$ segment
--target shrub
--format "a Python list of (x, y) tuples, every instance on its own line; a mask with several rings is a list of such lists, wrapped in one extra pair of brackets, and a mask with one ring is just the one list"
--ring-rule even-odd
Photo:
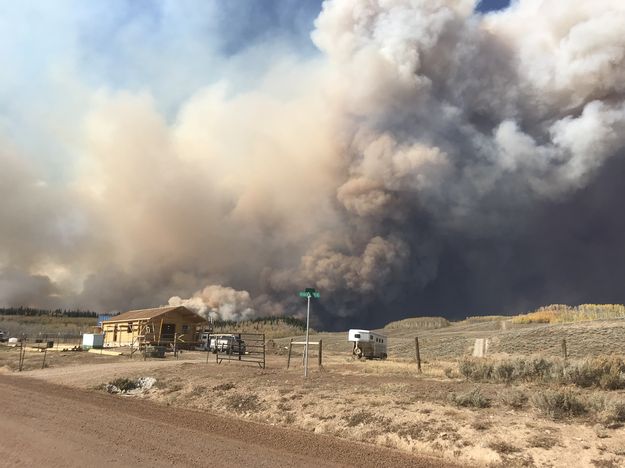
[(496, 380), (502, 381), (508, 383), (512, 381), (515, 371), (514, 365), (509, 362), (504, 361), (494, 367), (494, 376)]
[(582, 415), (588, 411), (584, 404), (574, 393), (569, 390), (545, 390), (537, 393), (532, 396), (532, 402), (539, 411), (553, 419), (560, 419), (564, 417), (570, 417)]
[(363, 410), (356, 413), (351, 414), (346, 417), (346, 423), (348, 427), (354, 427), (363, 424), (372, 423), (375, 419), (373, 414), (369, 412)]
[(547, 450), (552, 448), (558, 444), (558, 439), (555, 437), (543, 434), (538, 435), (534, 435), (528, 438), (528, 446), (538, 448), (542, 448)]
[(625, 423), (625, 401), (621, 400), (605, 400), (604, 403), (600, 409), (600, 417), (601, 421), (605, 424), (621, 423)]
[(108, 383), (110, 386), (115, 387), (122, 393), (125, 393), (132, 390), (136, 389), (138, 386), (136, 381), (126, 378), (118, 378)]
[(483, 395), (479, 387), (477, 387), (472, 390), (463, 394), (449, 393), (449, 400), (455, 404), (459, 406), (466, 407), (485, 408), (490, 406), (490, 399)]
[(625, 388), (625, 361), (619, 358), (611, 357), (600, 357), (591, 359), (572, 365), (567, 369), (566, 378), (569, 382), (584, 388), (597, 386), (607, 390), (615, 390)]
[[(459, 372), (465, 379), (477, 382), (494, 381), (509, 383), (519, 380), (529, 382), (554, 382), (564, 384), (572, 384), (582, 388), (597, 387), (607, 390), (625, 389), (625, 362), (622, 358), (612, 357), (601, 357), (567, 364), (559, 358), (549, 359), (539, 358), (530, 358), (506, 359), (495, 362), (481, 359), (465, 358), (459, 362)], [(451, 371), (446, 371), (446, 375), (451, 376)]]
[(499, 398), (502, 403), (512, 408), (519, 409), (525, 406), (528, 400), (528, 396), (522, 391), (518, 389), (509, 389), (511, 390), (504, 391), (499, 394)]
[(494, 441), (490, 443), (489, 442), (488, 447), (497, 452), (501, 454), (508, 454), (522, 451), (517, 447), (504, 441)]
[(258, 396), (254, 394), (248, 395), (236, 394), (229, 398), (226, 405), (228, 409), (241, 413), (257, 411), (260, 409), (260, 402)]
[(235, 388), (237, 386), (233, 383), (231, 382), (227, 382), (225, 383), (219, 384), (211, 388), (214, 390), (217, 391), (227, 391)]
[(493, 372), (493, 365), (487, 361), (474, 359), (463, 359), (459, 365), (459, 373), (468, 380), (477, 381), (485, 381), (491, 379)]

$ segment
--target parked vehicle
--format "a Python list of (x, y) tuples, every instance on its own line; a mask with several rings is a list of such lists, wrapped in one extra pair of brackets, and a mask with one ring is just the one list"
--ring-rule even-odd
[(198, 340), (198, 345), (195, 350), (205, 351), (209, 351), (211, 333), (208, 331), (203, 331), (199, 333)]
[(245, 341), (238, 336), (233, 334), (223, 334), (221, 335), (211, 335), (209, 348), (212, 353), (218, 353), (216, 352), (231, 354), (245, 354), (246, 350), (246, 346)]
[(353, 342), (353, 355), (359, 359), (364, 358), (374, 359), (372, 358), (387, 359), (387, 337), (383, 335), (368, 330), (354, 329), (350, 329), (348, 333), (348, 341)]
[(0, 330), (0, 342), (4, 342), (7, 341), (7, 337), (6, 339), (5, 334), (4, 332)]

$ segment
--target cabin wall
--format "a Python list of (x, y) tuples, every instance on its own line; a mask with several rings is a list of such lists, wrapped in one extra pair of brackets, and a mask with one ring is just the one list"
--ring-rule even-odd
[(163, 317), (148, 321), (140, 321), (136, 320), (125, 322), (103, 322), (104, 341), (104, 345), (108, 347), (129, 346), (133, 343), (138, 344), (138, 335), (145, 335), (145, 342), (167, 344), (173, 342), (175, 333), (179, 341), (186, 343), (194, 342), (195, 334), (197, 324), (183, 317), (169, 317), (165, 316)]

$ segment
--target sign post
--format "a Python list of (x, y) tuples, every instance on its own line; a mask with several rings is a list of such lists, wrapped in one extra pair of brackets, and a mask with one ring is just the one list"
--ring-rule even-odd
[(308, 360), (309, 338), (309, 328), (310, 306), (310, 298), (320, 298), (320, 293), (313, 288), (306, 288), (305, 291), (301, 291), (297, 294), (301, 297), (307, 299), (307, 309), (306, 330), (306, 334), (304, 356), (304, 378), (307, 378), (308, 372)]

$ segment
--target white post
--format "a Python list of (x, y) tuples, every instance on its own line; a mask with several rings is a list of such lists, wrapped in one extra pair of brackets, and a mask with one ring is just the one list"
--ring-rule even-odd
[(311, 293), (308, 293), (307, 302), (307, 310), (306, 333), (305, 350), (304, 359), (304, 377), (307, 378), (308, 362), (308, 356), (309, 334), (309, 325), (310, 305)]

